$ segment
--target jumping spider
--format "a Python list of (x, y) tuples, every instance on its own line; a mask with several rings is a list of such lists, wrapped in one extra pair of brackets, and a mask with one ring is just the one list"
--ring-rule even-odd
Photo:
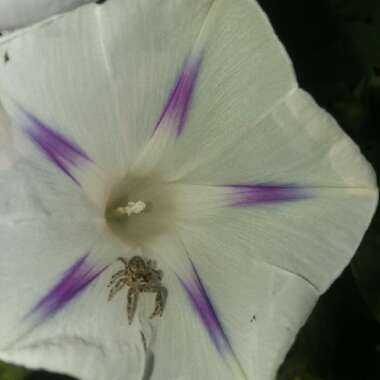
[(156, 293), (155, 306), (154, 310), (150, 317), (152, 318), (158, 315), (162, 316), (167, 296), (167, 289), (161, 285), (162, 276), (162, 272), (155, 269), (152, 261), (150, 260), (145, 261), (144, 259), (138, 256), (134, 256), (128, 261), (121, 257), (117, 258), (125, 265), (125, 268), (115, 273), (112, 277), (107, 287), (111, 287), (108, 298), (109, 302), (119, 290), (120, 291), (126, 284), (129, 288), (127, 298), (127, 312), (129, 325), (133, 320), (136, 311), (138, 298), (139, 294), (143, 292), (151, 292)]

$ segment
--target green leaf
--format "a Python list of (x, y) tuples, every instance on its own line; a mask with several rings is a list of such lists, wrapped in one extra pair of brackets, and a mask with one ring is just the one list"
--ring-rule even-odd
[(29, 372), (27, 369), (9, 364), (1, 362), (0, 363), (0, 380), (21, 380), (25, 379)]

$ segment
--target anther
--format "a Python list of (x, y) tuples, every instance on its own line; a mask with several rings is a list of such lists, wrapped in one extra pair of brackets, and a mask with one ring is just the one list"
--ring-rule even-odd
[(124, 215), (130, 216), (134, 214), (139, 214), (143, 212), (146, 207), (146, 205), (144, 202), (140, 201), (134, 202), (132, 201), (127, 203), (127, 206), (121, 207), (117, 207), (114, 211), (114, 215), (117, 216), (126, 216)]

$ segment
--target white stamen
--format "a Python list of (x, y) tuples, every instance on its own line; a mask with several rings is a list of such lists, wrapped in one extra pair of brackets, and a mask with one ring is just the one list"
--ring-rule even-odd
[(125, 215), (130, 216), (134, 214), (139, 214), (146, 208), (146, 204), (142, 201), (140, 201), (134, 202), (132, 201), (127, 203), (127, 206), (121, 207), (116, 208), (116, 214), (122, 216), (120, 215)]

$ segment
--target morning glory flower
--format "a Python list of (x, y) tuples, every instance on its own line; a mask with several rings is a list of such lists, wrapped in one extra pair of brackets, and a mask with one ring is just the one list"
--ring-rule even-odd
[(253, 0), (206, 0), (186, 1), (110, 0), (101, 5), (90, 4), (1, 39), (0, 55), (10, 58), (1, 62), (0, 75), (1, 119), (9, 138), (6, 151), (8, 160), (1, 165), (0, 246), (0, 359), (35, 368), (42, 368), (86, 379), (150, 379), (154, 380), (233, 379), (272, 380), (285, 355), (316, 302), (351, 259), (369, 223), (377, 202), (376, 179), (368, 163), (332, 118), (298, 87), (291, 63), (262, 10)]

